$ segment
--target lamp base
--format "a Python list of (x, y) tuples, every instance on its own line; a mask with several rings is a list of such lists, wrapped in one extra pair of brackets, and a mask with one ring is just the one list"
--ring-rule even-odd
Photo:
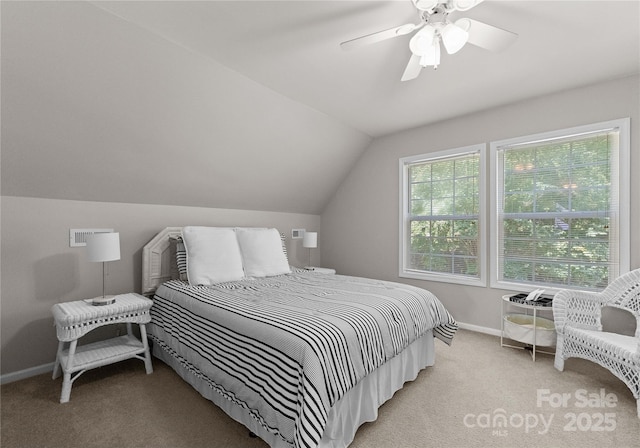
[(109, 305), (115, 303), (116, 299), (116, 297), (112, 295), (108, 296), (102, 296), (91, 299), (88, 300), (89, 303), (95, 306), (100, 306)]

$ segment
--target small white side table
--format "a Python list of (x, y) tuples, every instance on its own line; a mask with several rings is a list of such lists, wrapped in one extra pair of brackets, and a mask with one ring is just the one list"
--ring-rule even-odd
[(331, 268), (316, 267), (310, 266), (308, 266), (303, 269), (323, 274), (336, 274), (336, 270)]
[(526, 347), (512, 345), (504, 343), (505, 335), (505, 328), (506, 306), (510, 305), (516, 308), (524, 309), (525, 312), (532, 311), (533, 325), (533, 332), (531, 356), (535, 363), (536, 353), (540, 353), (554, 355), (554, 352), (537, 350), (537, 334), (538, 328), (537, 321), (539, 317), (537, 313), (541, 310), (552, 311), (552, 307), (543, 307), (539, 305), (531, 305), (523, 303), (514, 302), (510, 300), (511, 296), (509, 295), (502, 295), (501, 322), (501, 334), (500, 341), (501, 347), (507, 347), (521, 349), (525, 349)]
[[(79, 376), (87, 370), (132, 358), (136, 358), (144, 361), (146, 373), (149, 374), (153, 372), (146, 332), (145, 324), (150, 322), (150, 308), (154, 302), (138, 294), (131, 293), (115, 296), (116, 300), (112, 305), (95, 306), (83, 300), (56, 304), (52, 308), (59, 344), (53, 374), (55, 380), (63, 371), (63, 382), (60, 403), (69, 402), (72, 384)], [(109, 339), (79, 346), (77, 344), (79, 338), (96, 328), (117, 323), (127, 323), (127, 334)], [(141, 341), (132, 334), (133, 323), (140, 324)], [(69, 342), (68, 348), (64, 347)]]

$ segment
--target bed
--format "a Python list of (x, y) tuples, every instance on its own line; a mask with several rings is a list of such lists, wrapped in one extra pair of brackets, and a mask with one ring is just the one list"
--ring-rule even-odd
[[(201, 394), (274, 448), (313, 447), (341, 448), (350, 445), (360, 424), (377, 419), (377, 409), (408, 381), (414, 380), (422, 369), (434, 364), (434, 337), (450, 344), (458, 325), (435, 295), (423, 289), (398, 283), (317, 272), (288, 266), (284, 237), (278, 234), (281, 245), (278, 249), (271, 232), (268, 245), (261, 242), (266, 229), (240, 228), (169, 227), (161, 231), (143, 249), (143, 293), (154, 299), (148, 331), (154, 355), (172, 368)], [(203, 248), (212, 245), (206, 237), (195, 237), (196, 232), (213, 232), (231, 241), (237, 235), (242, 273), (238, 273), (235, 252), (227, 257), (226, 249), (206, 252)], [(262, 253), (272, 251), (278, 259), (266, 261)], [(208, 278), (213, 270), (225, 271), (219, 277)]]

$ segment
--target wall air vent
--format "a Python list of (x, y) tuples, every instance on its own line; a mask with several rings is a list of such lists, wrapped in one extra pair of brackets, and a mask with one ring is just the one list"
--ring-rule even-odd
[(292, 239), (302, 239), (305, 232), (305, 229), (292, 229)]
[(99, 233), (110, 233), (114, 231), (114, 229), (70, 229), (69, 234), (69, 247), (77, 247), (86, 246), (86, 240), (87, 236), (92, 234)]

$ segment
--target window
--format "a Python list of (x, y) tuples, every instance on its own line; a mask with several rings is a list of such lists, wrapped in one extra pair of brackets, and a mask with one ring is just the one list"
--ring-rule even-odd
[(492, 242), (491, 258), (495, 270), (492, 286), (508, 287), (513, 284), (542, 285), (570, 288), (600, 290), (629, 267), (629, 118), (554, 132), (491, 143), (492, 166), (497, 170), (492, 178), (492, 222), (491, 235), (497, 239)]
[(469, 147), (400, 159), (401, 198), (400, 249), (400, 276), (404, 277), (453, 282), (474, 285), (484, 285), (483, 252), (482, 238), (478, 238), (483, 227), (484, 165), (483, 160), (484, 144)]

